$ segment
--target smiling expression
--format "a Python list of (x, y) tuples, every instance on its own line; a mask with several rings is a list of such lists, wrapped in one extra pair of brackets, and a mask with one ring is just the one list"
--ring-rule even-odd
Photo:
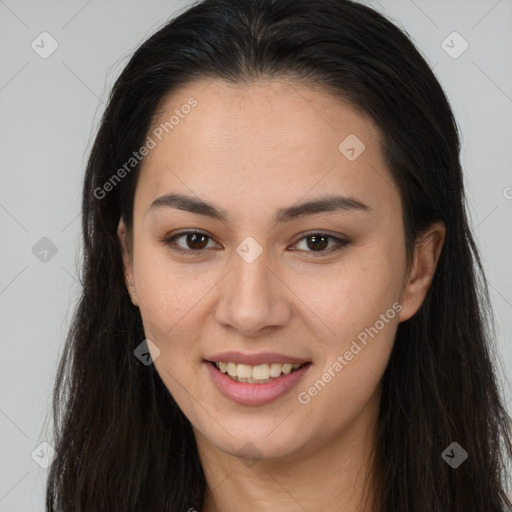
[[(220, 80), (195, 81), (166, 98), (155, 126), (168, 120), (174, 111), (194, 96), (198, 105), (157, 142), (143, 163), (134, 199), (133, 246), (125, 244), (125, 274), (132, 300), (140, 309), (146, 336), (162, 353), (153, 361), (161, 378), (195, 430), (224, 452), (236, 453), (250, 440), (264, 457), (283, 457), (314, 449), (341, 434), (360, 419), (376, 412), (379, 383), (390, 355), (398, 323), (416, 312), (422, 297), (413, 300), (404, 295), (408, 277), (400, 196), (385, 164), (380, 147), (380, 136), (373, 120), (319, 88), (295, 82), (268, 80), (237, 86)], [(267, 376), (265, 367), (248, 374), (258, 366), (297, 361), (308, 364), (268, 383), (238, 383), (209, 362), (242, 364), (241, 373), (248, 379)], [(357, 353), (337, 372), (333, 366), (365, 329), (371, 328), (397, 302), (403, 306)], [(306, 405), (298, 400), (299, 393), (308, 391), (330, 369), (331, 378)], [(250, 400), (255, 386), (269, 389), (265, 400)], [(290, 383), (277, 386), (277, 379)]]

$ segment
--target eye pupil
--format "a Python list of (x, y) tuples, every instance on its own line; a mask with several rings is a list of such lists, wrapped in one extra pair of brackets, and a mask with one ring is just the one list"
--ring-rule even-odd
[[(328, 237), (324, 236), (325, 235), (317, 236), (314, 235), (307, 238), (310, 240), (313, 240), (313, 245), (311, 246), (312, 245), (308, 243), (308, 247), (310, 248), (314, 248), (322, 250), (323, 249), (328, 246), (328, 240), (327, 242)], [(318, 241), (323, 240), (320, 242)]]
[(193, 233), (188, 235), (187, 236), (187, 243), (191, 248), (195, 250), (199, 250), (203, 248), (207, 245), (207, 242), (203, 244), (200, 244), (200, 247), (194, 247), (194, 243), (200, 238), (202, 238), (204, 242), (205, 240), (206, 242), (207, 236), (203, 234)]

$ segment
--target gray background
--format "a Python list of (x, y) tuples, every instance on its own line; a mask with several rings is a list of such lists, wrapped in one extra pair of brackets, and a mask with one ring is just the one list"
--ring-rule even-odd
[[(70, 1), (0, 0), (0, 132), (1, 148), (0, 229), (3, 242), (0, 270), (1, 354), (0, 367), (0, 512), (43, 510), (46, 470), (33, 460), (45, 460), (43, 441), (51, 442), (50, 403), (56, 367), (78, 292), (77, 269), (80, 252), (79, 236), (81, 183), (86, 160), (110, 88), (134, 49), (178, 10), (184, 9), (190, 2), (150, 0)], [(405, 28), (436, 73), (449, 98), (462, 132), (462, 158), (473, 229), (483, 256), (497, 321), (499, 350), (504, 365), (500, 378), (512, 375), (512, 269), (511, 215), (512, 211), (512, 0), (384, 0), (366, 2)], [(39, 52), (51, 48), (48, 36), (38, 37), (45, 30), (59, 44), (56, 51), (44, 60), (31, 46), (34, 40)], [(47, 237), (57, 249), (56, 254), (40, 252), (49, 244), (41, 238)], [(453, 59), (463, 48), (464, 40), (449, 35), (456, 30), (469, 45), (465, 52)], [(512, 412), (512, 392), (506, 387), (507, 408)]]

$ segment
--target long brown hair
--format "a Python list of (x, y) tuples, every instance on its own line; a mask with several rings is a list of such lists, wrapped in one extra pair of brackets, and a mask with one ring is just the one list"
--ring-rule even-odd
[[(383, 150), (391, 175), (399, 187), (403, 205), (406, 247), (410, 258), (417, 236), (434, 221), (443, 220), (448, 231), (432, 284), (418, 313), (399, 325), (394, 347), (385, 373), (378, 426), (377, 462), (383, 480), (376, 492), (380, 512), (502, 512), (512, 504), (508, 496), (512, 427), (498, 390), (493, 319), (482, 264), (467, 220), (458, 129), (449, 104), (437, 79), (407, 35), (375, 10), (349, 0), (206, 0), (197, 3), (173, 19), (139, 47), (115, 83), (88, 161), (83, 188), (82, 211), (83, 247), (82, 292), (59, 365), (54, 394), (55, 460), (48, 475), (46, 507), (48, 511), (83, 512), (184, 511), (202, 508), (206, 483), (191, 426), (162, 382), (153, 365), (145, 366), (133, 353), (145, 338), (139, 310), (132, 305), (124, 283), (121, 251), (116, 231), (121, 215), (131, 230), (134, 192), (140, 165), (136, 165), (105, 194), (97, 193), (145, 142), (151, 121), (161, 100), (180, 86), (197, 78), (216, 77), (240, 84), (261, 76), (303, 79), (323, 85), (371, 116), (383, 134)], [(466, 461), (454, 470), (441, 455), (455, 441), (469, 453)]]

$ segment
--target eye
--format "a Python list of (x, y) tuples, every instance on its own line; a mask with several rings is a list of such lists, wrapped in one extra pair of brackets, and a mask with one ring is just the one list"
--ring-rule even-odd
[[(192, 256), (196, 256), (208, 247), (208, 239), (213, 240), (210, 236), (203, 232), (198, 230), (188, 230), (173, 235), (160, 240), (164, 245), (168, 246), (177, 253)], [(305, 247), (314, 249), (304, 251), (311, 253), (313, 257), (324, 256), (339, 250), (349, 244), (349, 241), (324, 232), (309, 232), (295, 243), (296, 247), (300, 242), (305, 241)], [(185, 248), (177, 243), (176, 241), (183, 238), (184, 240)], [(218, 249), (220, 244), (214, 243)], [(329, 247), (331, 240), (334, 244)], [(312, 242), (308, 243), (309, 239)]]
[[(313, 257), (322, 256), (338, 251), (349, 244), (349, 241), (324, 232), (310, 232), (298, 240), (297, 245), (304, 240), (306, 248), (313, 248), (314, 250), (305, 252), (312, 252)], [(333, 244), (328, 249), (329, 241), (333, 241)], [(307, 243), (309, 239), (311, 242)]]
[[(208, 239), (212, 238), (205, 233), (198, 230), (189, 230), (167, 237), (162, 240), (162, 244), (170, 246), (172, 250), (181, 254), (192, 255), (197, 255), (193, 253), (196, 253), (200, 252), (208, 245), (204, 242)], [(191, 249), (183, 249), (182, 246), (177, 246), (175, 241), (184, 238), (186, 245), (190, 245)]]

